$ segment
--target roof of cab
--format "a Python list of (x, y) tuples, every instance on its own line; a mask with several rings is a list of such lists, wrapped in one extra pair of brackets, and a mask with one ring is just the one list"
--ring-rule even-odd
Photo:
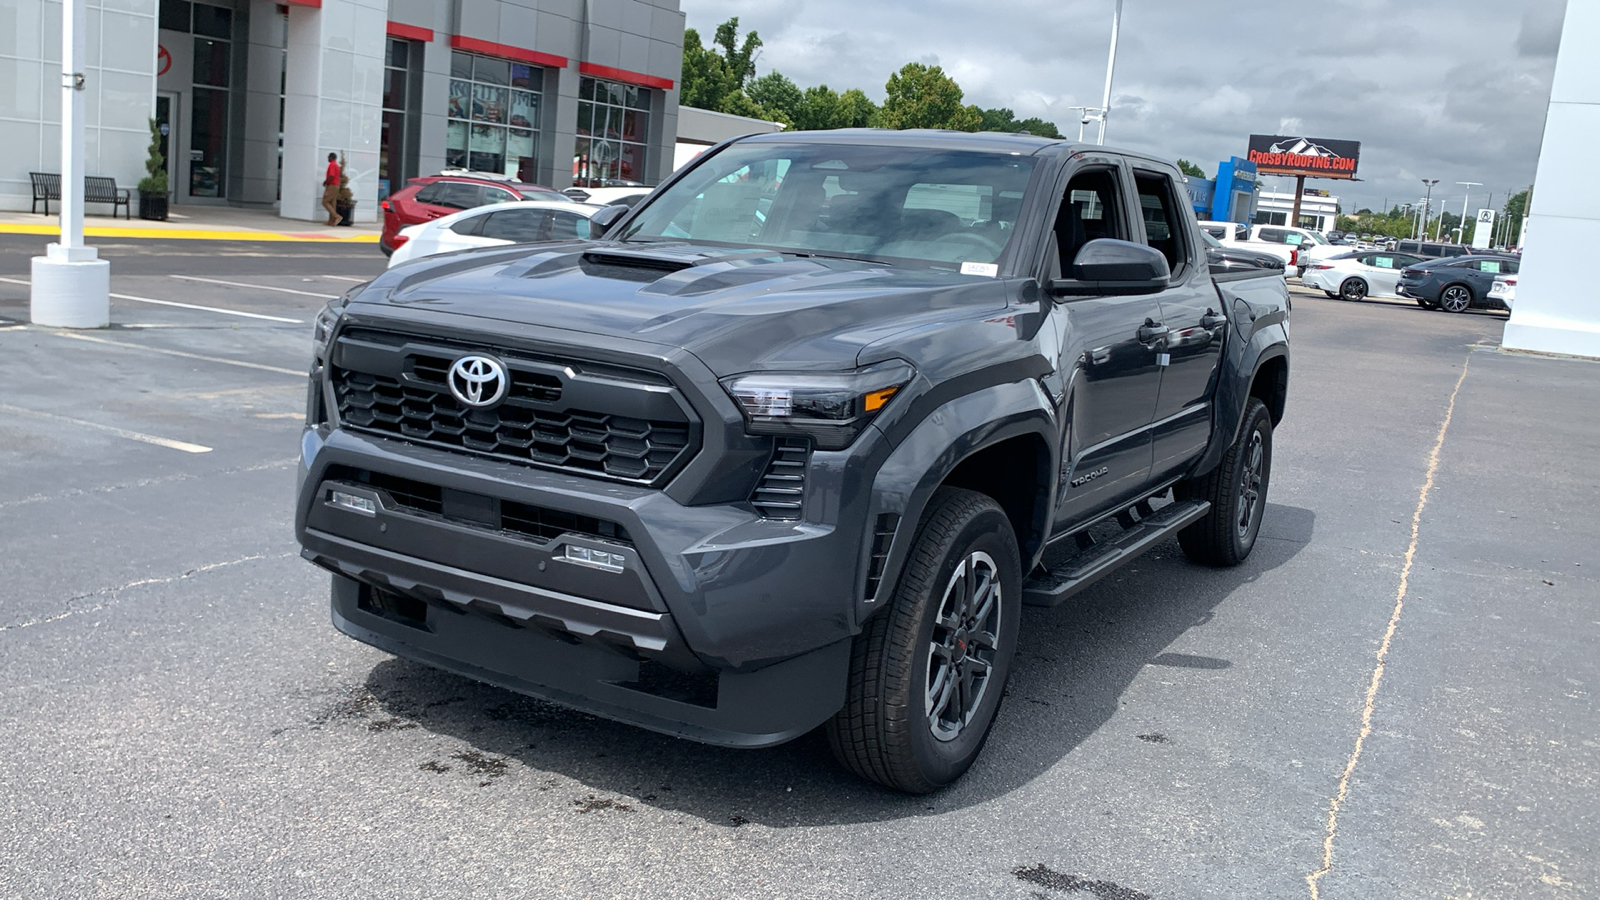
[(1023, 133), (978, 132), (974, 133), (948, 130), (915, 129), (897, 130), (863, 128), (819, 131), (790, 131), (756, 134), (738, 138), (738, 142), (791, 143), (796, 142), (918, 147), (968, 151), (1013, 152), (1031, 155), (1050, 148), (1064, 148), (1072, 143), (1064, 140), (1045, 138)]

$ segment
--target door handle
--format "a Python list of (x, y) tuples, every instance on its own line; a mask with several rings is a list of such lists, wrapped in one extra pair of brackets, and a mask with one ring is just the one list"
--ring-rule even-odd
[(1142, 343), (1150, 343), (1165, 337), (1169, 333), (1169, 329), (1163, 324), (1147, 319), (1144, 325), (1140, 326), (1136, 333), (1137, 339)]
[(1217, 313), (1213, 310), (1208, 308), (1207, 312), (1200, 320), (1201, 327), (1209, 330), (1218, 328), (1224, 326), (1227, 322), (1226, 317)]

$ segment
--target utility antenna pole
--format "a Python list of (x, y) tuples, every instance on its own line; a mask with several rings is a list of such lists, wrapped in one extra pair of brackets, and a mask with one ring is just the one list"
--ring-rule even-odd
[(1112, 26), (1107, 70), (1105, 80), (1103, 98), (1100, 114), (1099, 134), (1097, 143), (1103, 145), (1105, 141), (1107, 121), (1110, 109), (1113, 79), (1123, 0), (1116, 0), (1114, 16)]

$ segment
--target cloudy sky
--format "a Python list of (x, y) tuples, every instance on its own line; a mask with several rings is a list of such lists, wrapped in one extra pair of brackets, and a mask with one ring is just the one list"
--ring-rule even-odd
[[(1438, 178), (1434, 199), (1459, 212), (1464, 194), (1457, 181), (1482, 182), (1472, 193), (1474, 210), (1494, 192), (1496, 203), (1533, 180), (1566, 0), (1344, 0), (1320, 4), (1225, 2), (1217, 0), (1125, 0), (1107, 143), (1197, 162), (1212, 176), (1218, 160), (1244, 154), (1250, 133), (1278, 133), (1361, 141), (1360, 182), (1307, 181), (1340, 196), (1345, 210), (1413, 201), (1422, 197), (1421, 178)], [(1070, 106), (1100, 104), (1114, 0), (681, 0), (689, 24), (708, 41), (717, 24), (736, 14), (743, 30), (756, 29), (764, 43), (756, 72), (781, 71), (803, 87), (823, 83), (838, 90), (859, 86), (878, 101), (890, 73), (910, 60), (938, 64), (959, 81), (970, 104), (1012, 107), (1020, 118), (1040, 115), (1075, 137), (1079, 115)]]

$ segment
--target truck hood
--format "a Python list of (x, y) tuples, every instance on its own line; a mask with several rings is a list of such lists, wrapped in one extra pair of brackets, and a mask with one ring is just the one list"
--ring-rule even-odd
[(990, 278), (852, 260), (799, 256), (763, 250), (717, 248), (679, 243), (586, 242), (533, 249), (525, 246), (465, 252), (424, 259), (388, 270), (355, 298), (354, 303), (404, 307), (639, 341), (689, 350), (719, 375), (763, 369), (833, 370), (857, 364), (863, 348), (903, 331), (926, 328), (940, 320), (969, 320), (1006, 305), (1005, 283)]

